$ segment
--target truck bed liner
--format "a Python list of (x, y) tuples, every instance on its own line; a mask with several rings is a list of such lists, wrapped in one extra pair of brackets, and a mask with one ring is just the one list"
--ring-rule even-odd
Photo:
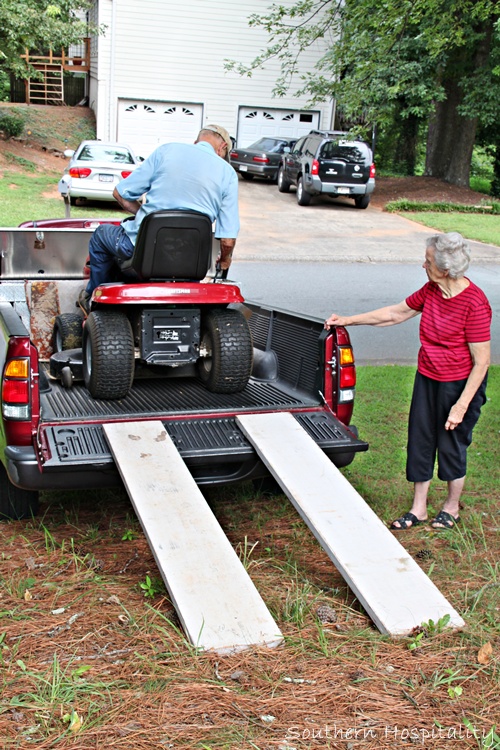
[(260, 410), (282, 408), (317, 406), (319, 402), (309, 395), (278, 382), (261, 382), (251, 379), (244, 391), (236, 394), (211, 393), (199, 382), (190, 378), (178, 378), (153, 379), (137, 380), (126, 397), (119, 400), (106, 400), (92, 399), (84, 385), (76, 384), (70, 389), (66, 389), (57, 381), (49, 380), (49, 390), (40, 394), (43, 422), (72, 420), (93, 417), (97, 419), (163, 417), (193, 413), (232, 412), (243, 410)]

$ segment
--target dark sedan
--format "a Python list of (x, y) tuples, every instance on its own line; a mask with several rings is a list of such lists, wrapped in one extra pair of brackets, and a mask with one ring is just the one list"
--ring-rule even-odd
[(282, 138), (264, 137), (247, 147), (233, 149), (230, 153), (230, 163), (243, 179), (250, 180), (256, 176), (268, 178), (276, 182), (278, 170), (285, 150), (289, 151), (295, 143), (296, 139), (292, 140)]

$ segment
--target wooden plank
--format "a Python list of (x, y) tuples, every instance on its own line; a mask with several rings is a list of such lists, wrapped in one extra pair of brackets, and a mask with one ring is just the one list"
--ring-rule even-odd
[(104, 430), (116, 463), (148, 540), (168, 591), (190, 642), (203, 650), (212, 650), (222, 654), (241, 650), (254, 645), (274, 647), (281, 643), (283, 636), (212, 512), (169, 436), (160, 421), (149, 422), (105, 423)]
[(437, 621), (445, 615), (450, 615), (450, 627), (461, 628), (465, 623), (429, 578), (290, 413), (274, 413), (237, 416), (238, 423), (284, 491), (381, 632), (395, 636), (407, 635), (417, 626), (431, 619)]

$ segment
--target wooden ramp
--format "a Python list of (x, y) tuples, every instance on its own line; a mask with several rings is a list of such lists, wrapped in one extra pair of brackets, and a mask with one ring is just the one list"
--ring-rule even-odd
[(160, 421), (104, 424), (104, 430), (116, 463), (155, 557), (158, 566), (184, 629), (191, 643), (204, 650), (212, 650), (218, 653), (229, 653), (253, 646), (276, 646), (282, 642), (282, 634), (209, 507), (181, 457)]
[(237, 422), (258, 453), (380, 631), (391, 636), (408, 635), (414, 628), (431, 619), (435, 622), (445, 615), (450, 615), (449, 626), (461, 628), (465, 623), (434, 584), (312, 439), (290, 413), (274, 413), (237, 416)]

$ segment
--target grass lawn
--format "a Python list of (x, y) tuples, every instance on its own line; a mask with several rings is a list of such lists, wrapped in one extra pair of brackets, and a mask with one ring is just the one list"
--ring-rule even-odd
[(495, 215), (468, 214), (455, 212), (451, 213), (429, 212), (402, 212), (399, 214), (409, 219), (444, 232), (456, 231), (460, 233), (468, 239), (474, 240), (494, 245), (500, 245), (500, 216)]
[[(29, 173), (6, 171), (0, 181), (0, 225), (4, 227), (14, 227), (25, 221), (49, 218), (65, 218), (65, 203), (57, 191), (57, 186), (61, 173), (55, 173), (42, 175)], [(125, 215), (114, 202), (107, 203), (102, 202), (79, 207), (71, 207), (71, 218), (86, 217), (103, 217), (108, 218), (117, 217), (121, 218)]]

